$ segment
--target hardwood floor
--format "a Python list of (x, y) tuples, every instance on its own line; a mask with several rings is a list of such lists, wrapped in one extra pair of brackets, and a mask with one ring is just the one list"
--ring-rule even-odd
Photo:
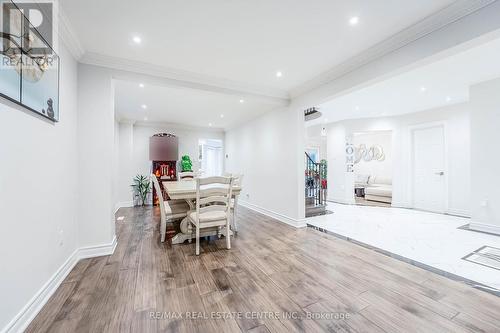
[(232, 242), (232, 250), (225, 250), (224, 239), (202, 243), (202, 254), (197, 258), (193, 244), (169, 246), (159, 242), (158, 211), (150, 208), (120, 209), (117, 215), (125, 216), (125, 220), (116, 222), (118, 245), (113, 255), (80, 261), (28, 328), (28, 332), (288, 332), (500, 332), (500, 298), (477, 290), (348, 242), (311, 229), (298, 230), (246, 209), (239, 209), (239, 234)]

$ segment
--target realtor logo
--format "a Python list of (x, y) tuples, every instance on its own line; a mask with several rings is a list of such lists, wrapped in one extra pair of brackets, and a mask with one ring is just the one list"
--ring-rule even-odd
[(51, 46), (53, 43), (53, 11), (54, 7), (52, 1), (42, 2), (16, 2), (15, 4), (11, 1), (3, 1), (1, 7), (2, 15), (2, 29), (1, 33), (2, 41), (2, 52), (4, 55), (11, 54), (18, 54), (23, 53), (29, 56), (45, 56), (53, 54)]

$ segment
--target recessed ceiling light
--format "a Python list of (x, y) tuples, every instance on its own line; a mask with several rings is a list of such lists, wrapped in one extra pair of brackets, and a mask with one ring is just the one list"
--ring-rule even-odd
[(239, 101), (240, 103), (244, 103), (246, 101), (244, 99), (240, 99)]
[(354, 26), (358, 24), (359, 22), (359, 17), (355, 16), (353, 18), (352, 16), (349, 20), (349, 24), (352, 26)]
[(449, 102), (453, 99), (449, 96), (447, 98), (446, 96), (446, 101)]
[(276, 73), (276, 77), (280, 78), (281, 76), (282, 78), (282, 74), (283, 75), (281, 71), (277, 71)]
[(144, 121), (147, 121), (148, 119), (148, 117), (144, 117)]
[(224, 118), (224, 114), (222, 114), (221, 113), (220, 118)]
[(427, 90), (428, 89), (424, 86), (423, 85), (420, 89), (421, 92), (426, 92)]
[(360, 107), (359, 106), (355, 106), (355, 110), (358, 111), (360, 110)]
[(212, 123), (208, 123), (208, 126), (211, 127), (212, 127)]
[(147, 105), (144, 104), (142, 105), (141, 106), (142, 109), (147, 109)]
[(133, 36), (132, 40), (133, 40), (134, 43), (139, 44), (143, 41), (142, 40), (139, 36)]
[(140, 88), (144, 88), (144, 84), (142, 83), (140, 83), (139, 86)]

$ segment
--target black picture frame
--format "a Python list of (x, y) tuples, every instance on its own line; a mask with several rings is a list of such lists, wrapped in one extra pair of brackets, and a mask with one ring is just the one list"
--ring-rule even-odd
[[(1, 5), (6, 6), (10, 6), (12, 10), (17, 10), (21, 16), (23, 23), (21, 26), (20, 47), (15, 51), (19, 52), (20, 62), (20, 70), (18, 69), (19, 80), (18, 95), (14, 96), (10, 96), (2, 91), (0, 89), (0, 97), (4, 98), (34, 113), (55, 123), (59, 122), (60, 116), (60, 58), (53, 48), (36, 28), (34, 28), (26, 17), (15, 3), (12, 0), (8, 3), (6, 2)], [(44, 102), (48, 103), (50, 98), (52, 102), (51, 108), (52, 112), (49, 112), (49, 106), (46, 104), (47, 110), (45, 112), (45, 108), (37, 109), (31, 105), (29, 105), (34, 103), (28, 103), (28, 98), (23, 98), (28, 95), (24, 89), (30, 84), (25, 79), (24, 68), (26, 66), (22, 59), (26, 57), (32, 59), (25, 47), (24, 40), (26, 35), (24, 30), (25, 24), (30, 26), (31, 32), (35, 33), (38, 41), (42, 42), (45, 48), (50, 51), (51, 57), (50, 71), (55, 71), (54, 86), (50, 87), (56, 93)], [(4, 43), (4, 35), (5, 21), (2, 27), (2, 38), (1, 42)], [(48, 88), (41, 86), (37, 88), (42, 92)], [(0, 54), (2, 61), (7, 56)], [(0, 80), (2, 80), (1, 75)]]

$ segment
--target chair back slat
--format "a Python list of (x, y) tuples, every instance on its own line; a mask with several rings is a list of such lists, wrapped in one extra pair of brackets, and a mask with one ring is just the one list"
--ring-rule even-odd
[(232, 185), (233, 179), (230, 177), (209, 177), (205, 178), (196, 178), (196, 208), (197, 216), (203, 212), (218, 211), (223, 211), (229, 214), (232, 191)]
[(204, 197), (200, 196), (200, 204), (201, 206), (204, 205), (216, 203), (223, 203), (227, 201), (227, 196), (214, 196)]
[(161, 214), (161, 218), (164, 219), (166, 218), (166, 213), (162, 190), (161, 190), (157, 177), (153, 174), (151, 174), (151, 178), (153, 182), (153, 185), (157, 194), (159, 201), (160, 210)]
[(224, 175), (226, 177), (232, 177), (233, 179), (233, 185), (236, 186), (241, 187), (242, 185), (243, 178), (243, 174), (239, 174), (235, 173), (234, 174), (225, 172)]
[(231, 177), (213, 176), (214, 177), (199, 178), (200, 182), (200, 185), (217, 184), (229, 184), (231, 181)]
[(197, 174), (194, 172), (187, 171), (185, 172), (179, 172), (178, 177), (179, 175), (179, 180), (191, 180), (197, 177)]
[(201, 214), (203, 213), (217, 211), (226, 212), (228, 211), (227, 206), (227, 205), (218, 203), (220, 204), (216, 204), (207, 206), (200, 207), (199, 212)]
[(215, 187), (209, 186), (211, 187), (202, 186), (205, 188), (200, 188), (200, 195), (201, 197), (220, 196), (227, 196), (228, 192), (228, 187), (227, 185), (223, 187)]

